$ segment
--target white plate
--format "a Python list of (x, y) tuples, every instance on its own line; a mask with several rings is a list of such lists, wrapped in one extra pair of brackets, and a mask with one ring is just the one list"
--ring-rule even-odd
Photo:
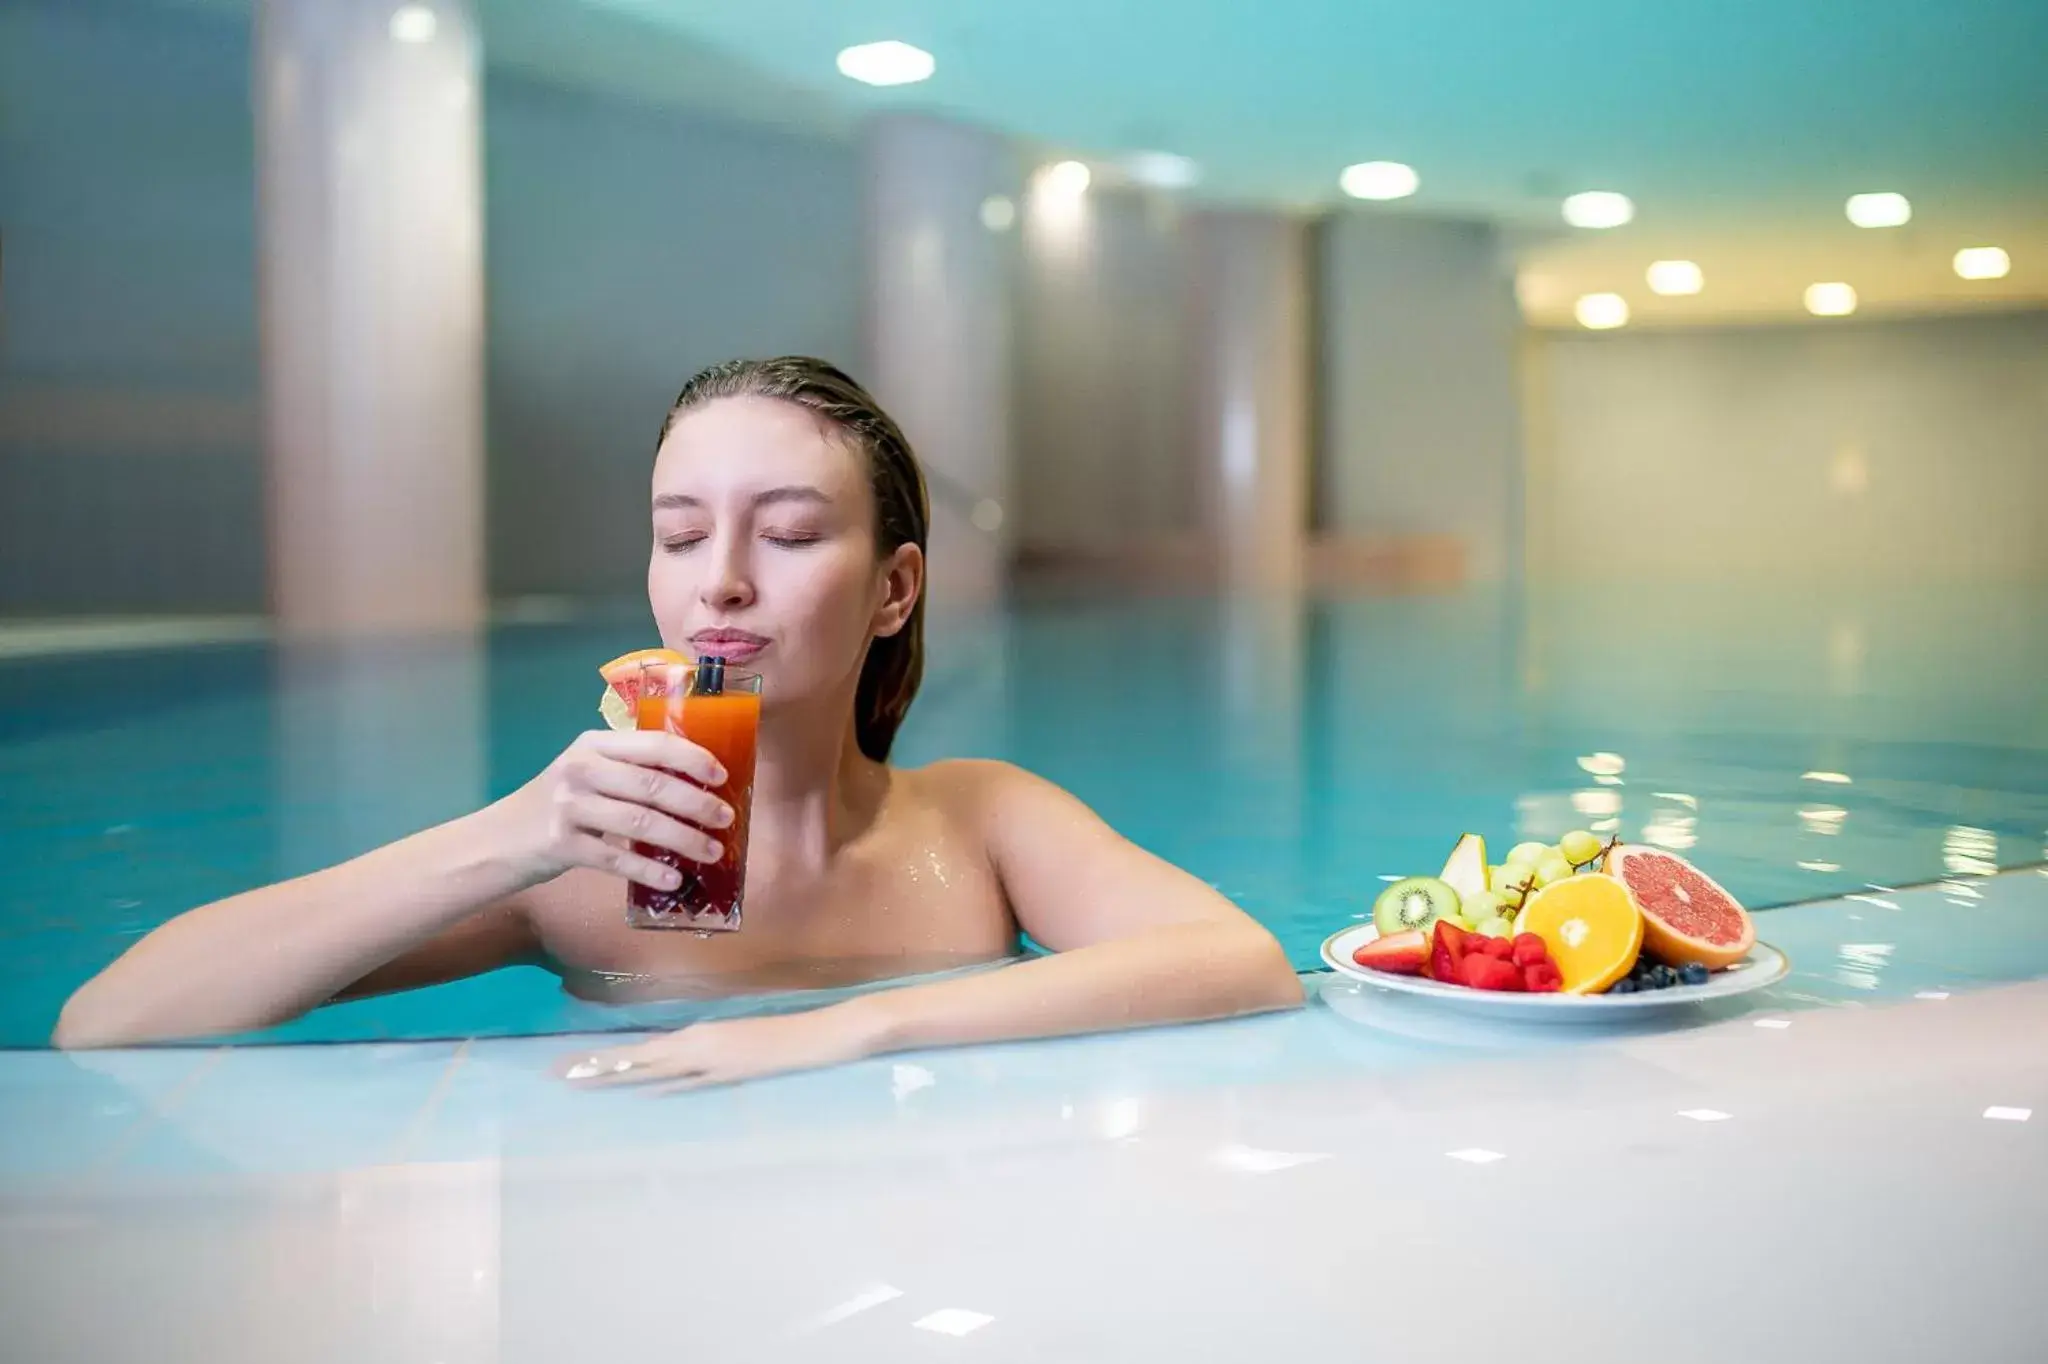
[(1358, 966), (1352, 958), (1358, 948), (1378, 938), (1378, 929), (1369, 922), (1339, 931), (1322, 942), (1323, 961), (1340, 974), (1393, 994), (1408, 995), (1483, 1017), (1555, 1023), (1595, 1023), (1633, 1019), (1751, 993), (1781, 981), (1790, 973), (1790, 961), (1782, 951), (1759, 941), (1737, 965), (1712, 974), (1706, 984), (1619, 995), (1530, 994), (1473, 989), (1420, 977), (1382, 972)]

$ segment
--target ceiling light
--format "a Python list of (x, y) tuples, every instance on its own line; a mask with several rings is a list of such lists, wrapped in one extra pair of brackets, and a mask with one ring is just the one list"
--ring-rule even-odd
[(980, 220), (985, 228), (992, 232), (1005, 232), (1015, 223), (1016, 211), (1014, 202), (1006, 195), (992, 195), (984, 199), (980, 207)]
[(928, 79), (935, 71), (935, 60), (930, 53), (909, 44), (892, 40), (849, 46), (837, 55), (837, 68), (842, 74), (852, 79), (875, 86), (893, 86), (919, 82)]
[(1847, 775), (1839, 772), (1819, 770), (1811, 770), (1802, 774), (1802, 780), (1812, 781), (1829, 784), (1852, 784), (1852, 779)]
[(1449, 1158), (1476, 1165), (1485, 1165), (1504, 1159), (1504, 1154), (1482, 1148), (1468, 1148), (1446, 1153)]
[(1125, 164), (1132, 178), (1143, 184), (1162, 189), (1184, 189), (1193, 186), (1200, 178), (1199, 164), (1188, 157), (1161, 151), (1143, 151), (1129, 155)]
[(1630, 312), (1626, 300), (1616, 293), (1599, 293), (1582, 296), (1575, 303), (1574, 314), (1578, 322), (1588, 329), (1601, 330), (1619, 328), (1628, 323)]
[(1677, 1116), (1704, 1123), (1724, 1121), (1729, 1120), (1732, 1115), (1722, 1111), (1704, 1108), (1678, 1111)]
[(1569, 196), (1562, 204), (1563, 219), (1572, 226), (1591, 229), (1607, 229), (1624, 225), (1634, 218), (1633, 202), (1624, 194), (1608, 191), (1587, 191)]
[(1076, 199), (1086, 192), (1092, 182), (1092, 175), (1086, 163), (1074, 160), (1065, 160), (1046, 167), (1037, 176), (1037, 187), (1043, 194), (1062, 199)]
[(2010, 257), (2004, 249), (1994, 246), (1965, 248), (1956, 253), (1953, 260), (1954, 273), (1966, 280), (1991, 280), (2005, 277), (2010, 272)]
[(1845, 211), (1850, 223), (1863, 228), (1882, 228), (1900, 226), (1909, 221), (1912, 215), (1910, 202), (1904, 195), (1893, 192), (1855, 194), (1846, 201)]
[(1646, 273), (1647, 284), (1657, 294), (1667, 296), (1685, 296), (1699, 294), (1703, 287), (1703, 274), (1697, 263), (1687, 260), (1661, 260), (1651, 263)]
[(1340, 173), (1339, 185), (1343, 192), (1353, 198), (1376, 201), (1395, 200), (1413, 195), (1419, 187), (1419, 176), (1413, 168), (1403, 163), (1384, 161), (1373, 161), (1349, 165)]
[(1856, 292), (1850, 284), (1839, 282), (1824, 282), (1811, 285), (1805, 290), (1804, 301), (1808, 311), (1817, 316), (1831, 317), (1849, 315), (1856, 311), (1858, 301)]
[(2032, 1109), (2023, 1107), (1992, 1106), (1986, 1109), (1983, 1115), (1985, 1119), (1999, 1121), (2026, 1122), (2032, 1117)]
[(422, 44), (432, 41), (437, 32), (438, 24), (436, 13), (423, 4), (407, 4), (401, 6), (390, 15), (389, 34), (394, 41), (411, 44)]

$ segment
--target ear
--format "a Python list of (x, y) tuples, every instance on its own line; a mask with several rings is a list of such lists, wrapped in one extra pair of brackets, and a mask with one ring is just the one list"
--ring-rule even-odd
[(882, 567), (881, 598), (873, 617), (872, 632), (876, 637), (893, 637), (905, 627), (922, 592), (926, 562), (922, 550), (914, 544), (905, 543), (892, 552)]

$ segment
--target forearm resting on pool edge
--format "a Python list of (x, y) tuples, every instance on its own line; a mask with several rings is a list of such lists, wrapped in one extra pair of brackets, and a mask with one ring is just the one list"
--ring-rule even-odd
[(389, 962), (494, 902), (525, 888), (531, 878), (503, 858), (485, 827), (490, 809), (432, 828), (329, 869), (206, 904), (159, 926), (72, 995), (63, 1010), (51, 1040), (60, 1048), (109, 1047), (245, 1031), (278, 1025), (323, 1004)]
[(1078, 947), (988, 973), (880, 992), (832, 1006), (851, 1014), (870, 1054), (972, 1043), (1046, 1037), (1221, 1018), (1300, 1007), (1303, 987), (1276, 941), (1262, 928), (1247, 920), (1164, 925), (1129, 937)]

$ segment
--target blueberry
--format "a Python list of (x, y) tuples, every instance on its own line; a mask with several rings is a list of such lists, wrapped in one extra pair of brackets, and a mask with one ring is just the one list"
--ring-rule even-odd
[(1609, 989), (1608, 994), (1633, 994), (1637, 989), (1636, 981), (1632, 978), (1624, 978), (1614, 983)]
[(1692, 963), (1683, 968), (1681, 975), (1682, 982), (1689, 986), (1703, 985), (1707, 983), (1710, 973), (1704, 965), (1699, 963)]

